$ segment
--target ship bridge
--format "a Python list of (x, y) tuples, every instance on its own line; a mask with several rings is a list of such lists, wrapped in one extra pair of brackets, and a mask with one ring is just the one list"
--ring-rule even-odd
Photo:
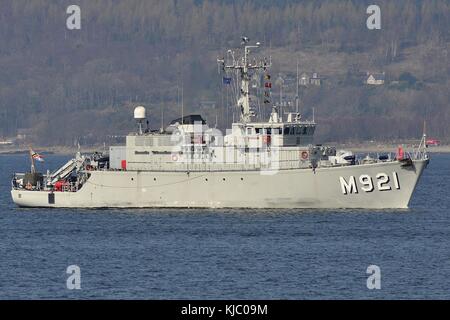
[(315, 121), (302, 121), (300, 115), (298, 114), (289, 113), (286, 121), (284, 121), (277, 115), (279, 114), (273, 112), (269, 121), (265, 122), (233, 123), (232, 128), (232, 134), (225, 136), (225, 144), (227, 145), (240, 144), (235, 142), (240, 138), (244, 138), (247, 142), (245, 144), (251, 147), (255, 147), (263, 143), (274, 147), (305, 146), (312, 144), (316, 126)]

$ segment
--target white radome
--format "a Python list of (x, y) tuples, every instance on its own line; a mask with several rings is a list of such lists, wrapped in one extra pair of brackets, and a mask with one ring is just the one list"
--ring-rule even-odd
[(145, 119), (146, 119), (146, 111), (145, 107), (141, 106), (139, 106), (134, 109), (134, 118), (138, 120)]

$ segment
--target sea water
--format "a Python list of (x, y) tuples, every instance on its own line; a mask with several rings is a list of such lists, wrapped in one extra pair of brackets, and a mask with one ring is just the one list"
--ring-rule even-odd
[[(29, 163), (26, 155), (0, 155), (0, 299), (268, 299), (418, 299), (427, 298), (450, 299), (450, 154), (433, 154), (430, 163), (419, 183), (408, 210), (309, 210), (145, 209), (138, 210), (106, 209), (101, 210), (18, 208), (13, 204), (10, 194), (11, 173), (29, 170)], [(44, 164), (38, 164), (40, 171), (56, 168), (64, 163), (69, 157), (48, 155)], [(372, 264), (379, 267), (378, 282), (380, 289), (369, 289), (372, 273), (367, 271)], [(79, 289), (70, 289), (71, 275), (69, 266), (79, 266)]]

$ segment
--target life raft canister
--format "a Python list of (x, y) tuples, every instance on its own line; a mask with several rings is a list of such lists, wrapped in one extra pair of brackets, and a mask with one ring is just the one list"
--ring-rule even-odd
[(300, 155), (302, 160), (307, 160), (309, 157), (309, 155), (307, 151), (302, 151)]
[(400, 146), (398, 147), (397, 156), (397, 160), (403, 160), (404, 156), (404, 151), (402, 146)]
[(67, 182), (63, 180), (60, 180), (56, 182), (54, 186), (54, 191), (58, 192), (62, 192), (64, 187), (68, 186), (68, 183)]

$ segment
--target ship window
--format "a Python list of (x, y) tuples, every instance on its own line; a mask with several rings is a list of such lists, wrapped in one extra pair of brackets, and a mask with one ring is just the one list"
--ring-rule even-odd
[(309, 128), (305, 127), (303, 129), (303, 133), (304, 135), (308, 133), (306, 132), (310, 133), (308, 131), (310, 130), (306, 130)]
[(284, 129), (284, 133), (285, 135), (289, 134), (289, 127), (285, 127)]
[(250, 134), (248, 135), (252, 134), (252, 128), (250, 127), (248, 128), (247, 129), (247, 134)]
[(261, 130), (261, 128), (255, 128), (256, 132), (256, 134), (259, 134)]
[(266, 129), (266, 133), (269, 135), (271, 135), (271, 128), (267, 128), (269, 129)]
[(135, 140), (135, 146), (144, 146), (145, 144), (145, 142), (144, 137), (136, 137)]

